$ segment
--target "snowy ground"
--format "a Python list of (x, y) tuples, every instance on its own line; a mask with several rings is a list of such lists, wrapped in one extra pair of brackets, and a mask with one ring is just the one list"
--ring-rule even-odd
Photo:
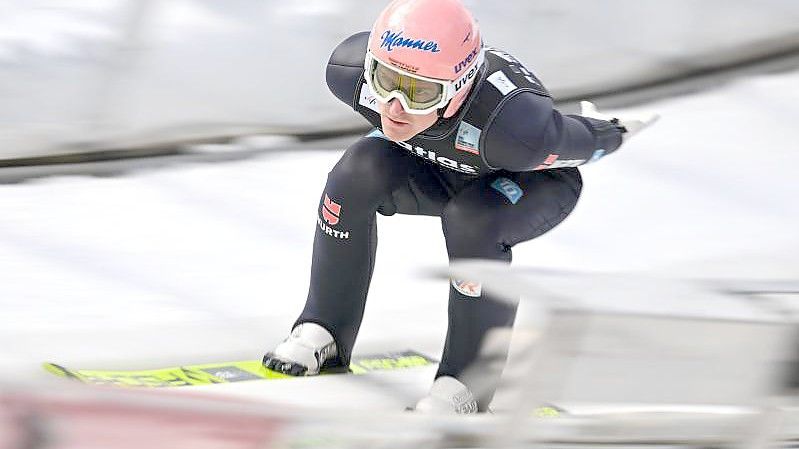
[[(39, 179), (20, 184), (0, 185), (0, 311), (0, 377), (8, 379), (45, 379), (38, 364), (46, 359), (77, 367), (137, 368), (241, 358), (257, 358), (284, 336), (305, 300), (317, 203), (327, 173), (343, 149), (270, 153), (243, 161), (184, 165), (107, 177), (75, 176)], [(514, 249), (515, 265), (586, 271), (648, 271), (700, 277), (799, 279), (799, 188), (796, 178), (799, 157), (793, 124), (799, 113), (799, 72), (751, 78), (705, 93), (640, 106), (662, 114), (662, 120), (615, 155), (583, 169), (585, 187), (581, 203), (567, 221), (546, 236)], [(379, 219), (380, 245), (370, 300), (356, 353), (413, 348), (438, 357), (445, 332), (447, 283), (422, 276), (447, 263), (437, 218), (396, 216)], [(355, 401), (349, 387), (336, 384), (337, 395), (295, 394), (302, 384), (281, 382), (280, 388), (251, 382), (229, 386), (230, 393), (304, 403)], [(420, 370), (414, 379), (395, 380), (393, 372), (379, 377), (391, 386), (396, 401), (383, 402), (391, 406), (405, 404), (423, 391), (434, 370)], [(378, 380), (358, 402), (387, 393)], [(323, 390), (333, 379), (313, 383)]]

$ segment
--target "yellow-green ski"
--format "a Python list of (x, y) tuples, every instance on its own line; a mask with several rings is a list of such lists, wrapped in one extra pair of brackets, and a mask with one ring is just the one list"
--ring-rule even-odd
[[(260, 360), (242, 361), (204, 364), (144, 370), (73, 370), (54, 363), (44, 363), (43, 367), (52, 374), (90, 384), (114, 385), (124, 387), (170, 387), (217, 384), (254, 380), (268, 380), (283, 379), (293, 377), (264, 368)], [(437, 363), (437, 361), (415, 351), (406, 351), (353, 357), (348, 373), (359, 375), (375, 371), (384, 371), (426, 366)]]

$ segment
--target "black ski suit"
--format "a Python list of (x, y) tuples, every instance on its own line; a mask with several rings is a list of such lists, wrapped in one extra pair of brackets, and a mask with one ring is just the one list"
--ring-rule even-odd
[[(595, 160), (616, 150), (621, 143), (621, 129), (609, 122), (578, 116), (564, 116), (554, 109), (552, 99), (538, 79), (511, 55), (496, 49), (487, 49), (485, 68), (478, 74), (468, 98), (454, 117), (439, 120), (433, 127), (405, 142), (392, 142), (382, 134), (375, 101), (363, 79), (363, 64), (369, 33), (359, 33), (342, 42), (333, 53), (327, 66), (327, 81), (331, 92), (366, 118), (376, 129), (352, 145), (331, 171), (319, 205), (309, 293), (306, 305), (297, 322), (315, 322), (330, 331), (337, 343), (340, 364), (348, 364), (361, 322), (374, 265), (376, 245), (376, 213), (440, 216), (449, 259), (476, 258), (510, 262), (512, 246), (540, 236), (564, 220), (576, 205), (583, 184), (576, 166)], [(458, 377), (477, 357), (483, 337), (491, 328), (512, 326), (517, 307), (493, 299), (475, 284), (464, 280), (451, 282), (449, 298), (449, 325), (442, 360), (437, 374)], [(494, 391), (478, 396), (479, 409), (485, 410)]]

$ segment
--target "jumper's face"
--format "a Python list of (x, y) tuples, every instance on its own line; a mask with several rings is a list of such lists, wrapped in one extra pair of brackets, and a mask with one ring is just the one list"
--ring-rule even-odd
[(397, 99), (392, 99), (387, 103), (378, 102), (381, 119), (382, 129), (385, 136), (394, 141), (405, 141), (420, 133), (434, 125), (438, 119), (437, 110), (425, 115), (408, 114)]

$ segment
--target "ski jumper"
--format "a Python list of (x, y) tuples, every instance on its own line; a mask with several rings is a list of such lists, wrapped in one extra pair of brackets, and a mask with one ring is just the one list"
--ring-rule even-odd
[[(620, 127), (610, 122), (559, 113), (541, 82), (513, 56), (498, 49), (487, 48), (485, 66), (479, 73), (463, 106), (453, 117), (440, 119), (430, 128), (405, 142), (393, 142), (382, 134), (377, 104), (363, 78), (369, 32), (362, 32), (348, 38), (334, 50), (327, 67), (327, 83), (333, 94), (360, 114), (376, 129), (350, 146), (330, 172), (319, 205), (309, 292), (306, 305), (297, 322), (315, 322), (332, 333), (339, 351), (338, 363), (348, 365), (361, 322), (374, 265), (377, 239), (375, 213), (440, 216), (449, 259), (476, 258), (510, 262), (512, 246), (540, 236), (564, 220), (575, 207), (583, 184), (577, 167), (614, 152), (622, 142)], [(459, 376), (476, 359), (484, 336), (493, 328), (512, 326), (517, 308), (503, 301), (495, 301), (474, 282), (454, 280), (450, 284), (447, 335), (438, 375)], [(477, 399), (484, 411), (493, 392)]]

